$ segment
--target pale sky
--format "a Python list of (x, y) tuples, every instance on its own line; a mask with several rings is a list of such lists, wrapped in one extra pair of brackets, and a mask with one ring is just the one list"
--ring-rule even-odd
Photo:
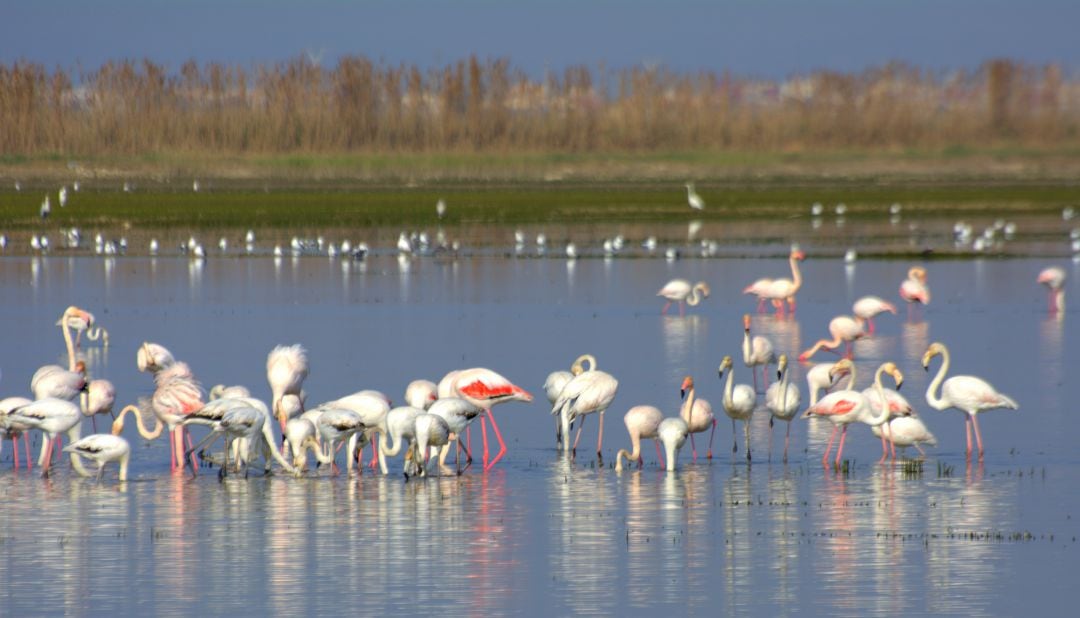
[(777, 77), (819, 69), (850, 71), (897, 60), (932, 69), (974, 67), (990, 57), (1009, 57), (1033, 63), (1059, 62), (1070, 72), (1080, 66), (1080, 0), (713, 0), (363, 0), (6, 0), (0, 10), (0, 63), (23, 59), (54, 66), (95, 68), (107, 59), (151, 59), (174, 69), (187, 59), (247, 65), (288, 59), (308, 51), (318, 54), (329, 67), (343, 54), (362, 54), (377, 61), (414, 63), (425, 69), (476, 54), (482, 58), (508, 57), (513, 65), (535, 75), (577, 64), (618, 68), (657, 63), (678, 71), (729, 70), (738, 75)]

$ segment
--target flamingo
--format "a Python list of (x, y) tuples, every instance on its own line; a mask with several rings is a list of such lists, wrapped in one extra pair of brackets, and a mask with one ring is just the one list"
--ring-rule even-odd
[[(73, 340), (70, 332), (73, 328), (81, 334), (82, 330), (91, 330), (94, 324), (94, 316), (88, 312), (72, 305), (66, 309), (56, 324), (60, 326), (64, 336), (69, 362), (69, 371), (76, 371), (77, 354), (76, 356), (77, 341)], [(101, 329), (94, 330), (89, 333), (99, 333)], [(93, 340), (97, 338), (87, 334)]]
[(692, 377), (686, 375), (681, 388), (685, 398), (680, 410), (680, 416), (687, 424), (693, 451), (693, 458), (696, 462), (696, 448), (694, 444), (693, 434), (703, 432), (711, 427), (709, 446), (707, 453), (707, 459), (712, 459), (712, 443), (717, 423), (714, 416), (711, 405), (707, 400), (696, 398), (694, 384)]
[(110, 381), (102, 379), (96, 379), (89, 382), (87, 389), (87, 394), (85, 404), (82, 411), (84, 415), (91, 418), (94, 428), (96, 433), (96, 415), (101, 414), (112, 414), (112, 410), (115, 400), (115, 388)]
[(684, 444), (689, 431), (685, 421), (681, 418), (676, 417), (674, 418), (667, 418), (662, 421), (657, 431), (660, 441), (664, 444), (665, 450), (665, 471), (672, 472), (676, 470), (678, 452)]
[(321, 438), (327, 442), (327, 449), (325, 454), (318, 449), (314, 449), (315, 457), (323, 464), (328, 464), (332, 475), (338, 475), (338, 468), (335, 461), (336, 450), (335, 445), (339, 442), (348, 442), (346, 462), (347, 462), (347, 473), (351, 476), (355, 455), (357, 441), (352, 438), (361, 434), (365, 428), (363, 420), (359, 414), (351, 410), (324, 406), (315, 423), (315, 427)]
[(289, 450), (293, 456), (292, 465), (298, 472), (302, 472), (306, 467), (306, 450), (318, 451), (318, 444), (316, 439), (317, 431), (313, 422), (308, 418), (302, 416), (298, 418), (292, 418), (287, 422), (284, 437), (285, 442), (289, 444)]
[[(882, 395), (888, 409), (889, 419), (906, 418), (915, 413), (914, 409), (904, 396), (896, 390), (886, 389), (879, 393), (876, 387), (868, 387), (862, 391), (874, 411), (882, 406)], [(889, 432), (892, 423), (884, 423), (876, 434), (882, 439), (883, 460), (886, 456), (886, 448), (891, 449), (891, 455), (895, 459), (895, 442)], [(879, 427), (875, 424), (871, 429)]]
[(10, 421), (8, 417), (9, 413), (15, 409), (30, 404), (32, 400), (22, 397), (8, 397), (0, 401), (0, 429), (3, 433), (4, 437), (12, 440), (14, 454), (13, 463), (15, 468), (19, 468), (18, 439), (21, 435), (23, 439), (26, 464), (28, 470), (32, 468), (28, 431), (31, 427), (27, 425)]
[(726, 413), (732, 421), (733, 433), (733, 456), (737, 451), (737, 445), (735, 425), (736, 420), (743, 420), (744, 426), (745, 440), (744, 444), (747, 461), (751, 461), (750, 421), (756, 404), (756, 393), (753, 388), (745, 384), (733, 385), (733, 373), (732, 369), (733, 363), (731, 356), (726, 356), (722, 359), (718, 372), (719, 378), (723, 380), (724, 372), (728, 370), (728, 377), (725, 384), (722, 405)]
[(597, 447), (598, 460), (602, 461), (603, 414), (613, 401), (618, 387), (618, 381), (608, 373), (598, 370), (594, 363), (590, 369), (579, 374), (566, 384), (552, 408), (552, 415), (558, 414), (561, 421), (561, 434), (564, 438), (564, 450), (566, 450), (571, 423), (578, 417), (582, 417), (582, 421), (578, 428), (573, 445), (568, 449), (572, 456), (576, 455), (576, 449), (582, 430), (585, 416), (592, 413), (599, 413), (599, 427)]
[(749, 315), (743, 315), (744, 335), (742, 346), (743, 360), (745, 365), (751, 368), (755, 392), (758, 392), (758, 381), (755, 367), (761, 366), (764, 384), (765, 388), (769, 387), (768, 372), (768, 365), (777, 361), (773, 345), (769, 339), (760, 335), (750, 336), (751, 320)]
[[(965, 425), (967, 444), (966, 454), (969, 459), (972, 451), (971, 436), (971, 429), (973, 425), (977, 443), (979, 460), (983, 460), (983, 447), (976, 415), (982, 411), (999, 408), (1019, 409), (1016, 401), (998, 392), (986, 381), (974, 376), (952, 376), (946, 381), (944, 377), (950, 366), (949, 352), (945, 345), (939, 342), (934, 342), (928, 348), (922, 357), (922, 364), (929, 372), (929, 364), (933, 357), (941, 355), (943, 363), (927, 389), (926, 398), (929, 405), (938, 410), (956, 408), (966, 413)], [(934, 395), (940, 386), (941, 397)]]
[(708, 284), (702, 281), (692, 284), (686, 279), (673, 279), (658, 291), (657, 295), (668, 299), (661, 312), (664, 316), (672, 302), (679, 302), (680, 316), (685, 315), (685, 305), (696, 306), (704, 298), (708, 298), (711, 292)]
[(87, 388), (87, 382), (85, 378), (85, 362), (77, 361), (74, 370), (70, 371), (58, 365), (45, 365), (38, 369), (31, 378), (31, 390), (35, 399), (54, 398), (72, 401)]
[(896, 307), (892, 304), (876, 296), (869, 295), (859, 298), (853, 305), (853, 314), (858, 322), (866, 322), (868, 334), (873, 334), (875, 329), (873, 318), (883, 312), (889, 312), (895, 315), (897, 311)]
[(632, 452), (622, 448), (617, 452), (615, 469), (620, 472), (623, 468), (622, 461), (624, 457), (629, 461), (637, 461), (640, 467), (642, 463), (641, 452), (641, 439), (653, 439), (657, 446), (657, 453), (659, 458), (659, 427), (664, 418), (662, 412), (656, 407), (645, 405), (639, 405), (631, 408), (624, 416), (624, 421), (631, 440)]
[(408, 384), (405, 393), (405, 401), (407, 405), (424, 410), (428, 409), (437, 398), (437, 384), (428, 380), (414, 380)]
[[(79, 407), (70, 401), (53, 397), (49, 397), (34, 401), (26, 405), (14, 409), (6, 416), (5, 423), (22, 425), (29, 428), (41, 430), (47, 437), (37, 464), (42, 467), (42, 477), (47, 477), (50, 471), (54, 443), (60, 433), (66, 433), (71, 444), (78, 441), (80, 437), (82, 415)], [(73, 468), (82, 476), (89, 476), (80, 460), (73, 454), (71, 458)]]
[(886, 424), (871, 427), (874, 434), (880, 437), (884, 436), (886, 432), (894, 446), (904, 449), (909, 446), (914, 446), (921, 456), (926, 456), (919, 444), (927, 444), (931, 446), (936, 446), (937, 442), (935, 437), (928, 429), (921, 419), (916, 416), (902, 416), (892, 419)]
[[(596, 368), (596, 359), (591, 355), (585, 354), (578, 357), (571, 366), (571, 371), (558, 370), (551, 373), (547, 376), (543, 386), (549, 403), (553, 406), (564, 388), (574, 377), (584, 372), (584, 363), (589, 362), (591, 367)], [(557, 449), (562, 449), (562, 430), (560, 418), (555, 418), (555, 428)]]
[(376, 445), (375, 433), (385, 434), (387, 430), (386, 417), (391, 408), (390, 400), (383, 394), (377, 391), (369, 390), (363, 390), (322, 405), (324, 406), (349, 410), (359, 415), (365, 427), (363, 431), (363, 442), (372, 444), (376, 452), (371, 463), (372, 468), (378, 463), (383, 474), (387, 474), (388, 470), (385, 460)]
[(852, 375), (846, 388), (852, 390), (854, 383), (853, 365), (850, 359), (842, 359), (834, 363), (819, 363), (810, 368), (806, 376), (810, 397), (809, 405), (817, 404), (820, 389), (827, 391), (837, 384), (838, 379), (844, 375)]
[[(505, 455), (506, 447), (492, 412), (492, 407), (497, 404), (512, 401), (532, 402), (532, 395), (492, 370), (484, 368), (472, 368), (449, 373), (442, 381), (448, 381), (447, 387), (452, 395), (459, 397), (485, 410), (484, 416), (490, 421), (499, 445), (499, 452), (489, 461), (486, 433), (486, 426), (482, 416), (481, 426), (484, 443), (484, 472), (488, 471)], [(444, 389), (440, 381), (439, 393), (441, 397)]]
[(853, 358), (852, 343), (866, 334), (857, 320), (849, 316), (841, 315), (833, 318), (830, 322), (828, 327), (832, 340), (821, 339), (813, 346), (800, 354), (798, 360), (802, 362), (807, 360), (820, 349), (823, 348), (833, 351), (843, 342), (845, 346), (845, 358)]
[(76, 456), (81, 456), (95, 461), (98, 465), (97, 483), (101, 483), (104, 472), (104, 468), (107, 463), (117, 462), (119, 466), (119, 482), (127, 482), (128, 468), (130, 457), (130, 445), (125, 439), (117, 435), (107, 434), (93, 434), (71, 443), (62, 450)]
[(305, 348), (298, 344), (289, 346), (277, 345), (269, 354), (267, 360), (267, 377), (272, 393), (272, 400), (271, 409), (275, 417), (279, 420), (282, 432), (288, 419), (282, 412), (280, 406), (281, 398), (288, 393), (299, 396), (303, 399), (301, 388), (304, 380), (309, 372), (308, 361)]
[(161, 370), (171, 366), (176, 362), (174, 357), (168, 349), (159, 344), (148, 342), (144, 342), (137, 351), (137, 367), (140, 372), (150, 372), (155, 374)]
[[(464, 448), (460, 442), (460, 435), (474, 419), (482, 413), (483, 409), (459, 397), (448, 397), (439, 399), (427, 410), (431, 414), (438, 415), (446, 421), (450, 433), (449, 440), (453, 440), (459, 447)], [(441, 449), (439, 461), (440, 470), (445, 468), (445, 460), (449, 452), (449, 443)], [(471, 463), (472, 459), (471, 455), (466, 448), (467, 463)], [(457, 460), (457, 455), (455, 455), (455, 463)]]
[(189, 414), (203, 407), (202, 391), (186, 363), (174, 362), (173, 364), (156, 372), (154, 376), (157, 387), (151, 398), (151, 409), (154, 414), (168, 429), (170, 436), (170, 468), (182, 470), (185, 465), (183, 457), (186, 429), (179, 424)]
[[(264, 474), (271, 473), (271, 459), (275, 460), (290, 474), (296, 474), (296, 469), (284, 459), (276, 445), (276, 440), (270, 427), (271, 417), (267, 407), (261, 400), (251, 398), (243, 400), (235, 400), (233, 405), (218, 403), (221, 407), (226, 408), (219, 421), (212, 424), (213, 432), (184, 453), (184, 461), (192, 460), (192, 470), (194, 475), (195, 469), (191, 454), (223, 433), (226, 438), (225, 461), (219, 472), (219, 478), (224, 478), (228, 472), (228, 457), (235, 440), (241, 440), (240, 454), (237, 458), (238, 464), (243, 463), (246, 478), (250, 463), (256, 456), (261, 454), (264, 460)], [(178, 424), (182, 426), (201, 421), (197, 414), (183, 418)], [(221, 398), (214, 403), (226, 401)]]
[(1066, 273), (1061, 267), (1053, 266), (1043, 270), (1038, 274), (1037, 282), (1047, 286), (1048, 290), (1048, 310), (1051, 315), (1063, 312), (1065, 307), (1064, 285), (1066, 277)]
[[(805, 253), (794, 246), (789, 255), (789, 262), (792, 273), (792, 279), (782, 278), (773, 280), (770, 284), (762, 286), (760, 296), (772, 301), (776, 315), (782, 315), (784, 311), (784, 301), (787, 300), (789, 312), (794, 313), (796, 309), (796, 301), (795, 296), (802, 284), (801, 273), (798, 266), (798, 262), (805, 259)], [(760, 280), (746, 289), (759, 285)]]
[(771, 456), (771, 438), (773, 419), (779, 419), (787, 422), (783, 462), (787, 463), (787, 454), (789, 443), (791, 421), (795, 416), (801, 404), (801, 396), (797, 385), (789, 383), (788, 368), (788, 358), (786, 354), (781, 354), (778, 363), (778, 383), (772, 385), (765, 394), (765, 404), (772, 414), (770, 418), (770, 458)]
[[(864, 422), (872, 426), (885, 423), (889, 416), (888, 409), (882, 405), (875, 413), (868, 399), (859, 391), (845, 389), (831, 393), (806, 410), (804, 417), (821, 416), (829, 418), (835, 425), (822, 460), (823, 466), (828, 467), (828, 459), (837, 430), (842, 431), (834, 466), (839, 469), (848, 425), (853, 422)], [(904, 378), (892, 362), (886, 362), (879, 367), (875, 374), (874, 385), (884, 399), (881, 377), (883, 373), (890, 373), (899, 385)]]
[(693, 183), (686, 183), (688, 205), (695, 210), (703, 210), (705, 206), (705, 202), (696, 192)]
[(765, 304), (767, 299), (766, 294), (772, 285), (773, 279), (769, 278), (762, 278), (757, 280), (743, 289), (743, 294), (749, 294), (757, 296), (758, 300), (757, 313), (763, 313), (765, 309)]
[[(400, 453), (405, 444), (407, 451), (411, 450), (410, 446), (415, 439), (416, 418), (425, 412), (412, 406), (402, 406), (390, 410), (386, 418), (387, 431), (380, 436), (379, 450), (382, 455), (392, 457)], [(406, 461), (405, 475), (408, 476), (408, 461)]]
[(418, 468), (420, 476), (426, 476), (430, 448), (440, 448), (448, 446), (451, 432), (448, 423), (442, 416), (426, 412), (416, 416), (414, 431), (415, 439), (413, 449), (413, 457), (414, 463)]
[(901, 284), (899, 290), (900, 297), (908, 304), (908, 317), (911, 319), (914, 303), (920, 303), (923, 305), (928, 305), (930, 301), (930, 293), (927, 283), (927, 273), (924, 267), (918, 266), (914, 266), (909, 269), (907, 277)]

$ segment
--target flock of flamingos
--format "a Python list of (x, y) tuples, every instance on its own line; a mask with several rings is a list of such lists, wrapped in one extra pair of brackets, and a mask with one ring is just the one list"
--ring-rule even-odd
[[(367, 389), (306, 410), (302, 385), (308, 373), (306, 351), (299, 345), (274, 347), (267, 359), (267, 377), (273, 395), (269, 406), (242, 386), (214, 386), (205, 395), (190, 367), (157, 343), (144, 342), (137, 351), (137, 369), (152, 374), (155, 387), (152, 397), (114, 413), (115, 390), (108, 380), (88, 379), (85, 363), (77, 358), (81, 337), (96, 338), (101, 334), (92, 314), (72, 305), (59, 319), (70, 366), (45, 365), (31, 378), (32, 399), (14, 396), (0, 401), (0, 433), (13, 444), (15, 467), (20, 466), (19, 443), (22, 438), (26, 468), (32, 468), (28, 432), (38, 430), (45, 436), (37, 464), (47, 476), (65, 433), (73, 470), (89, 477), (81, 458), (97, 462), (100, 482), (106, 463), (119, 463), (119, 480), (126, 481), (131, 448), (122, 434), (126, 417), (134, 415), (138, 434), (149, 441), (168, 433), (171, 469), (196, 474), (205, 460), (219, 464), (219, 475), (244, 470), (261, 457), (268, 474), (274, 461), (289, 474), (303, 475), (311, 457), (337, 475), (338, 451), (344, 449), (348, 473), (362, 467), (364, 447), (372, 446), (370, 465), (388, 474), (387, 458), (404, 454), (404, 476), (425, 475), (436, 465), (440, 474), (460, 473), (462, 452), (467, 466), (472, 460), (466, 437), (473, 420), (480, 419), (483, 470), (487, 472), (506, 454), (506, 446), (491, 409), (498, 403), (533, 400), (531, 394), (494, 371), (482, 367), (451, 371), (437, 384), (425, 379), (408, 384), (404, 406), (392, 407), (389, 396)], [(877, 367), (871, 387), (857, 391), (852, 342), (874, 334), (874, 317), (883, 312), (897, 313), (895, 305), (870, 295), (855, 302), (852, 315), (837, 316), (829, 322), (830, 339), (822, 339), (796, 357), (804, 362), (821, 350), (844, 351), (840, 361), (813, 365), (807, 372), (809, 403), (801, 416), (828, 418), (834, 428), (821, 463), (839, 467), (849, 424), (868, 424), (882, 442), (882, 459), (896, 456), (895, 448), (937, 443), (903, 395), (881, 382), (888, 375), (898, 390), (904, 377), (891, 361)], [(753, 384), (733, 384), (734, 360), (725, 355), (718, 368), (724, 383), (722, 406), (728, 417), (744, 423), (746, 460), (750, 460), (750, 421), (762, 393), (769, 418), (788, 422), (783, 458), (786, 463), (791, 423), (803, 406), (799, 387), (789, 381), (790, 356), (778, 352), (766, 337), (751, 334), (750, 315), (744, 316), (743, 363), (752, 371)], [(601, 460), (603, 416), (615, 397), (618, 381), (598, 368), (595, 357), (583, 355), (566, 371), (553, 371), (543, 385), (555, 420), (557, 447), (573, 457), (587, 416), (598, 415), (597, 457)], [(667, 418), (654, 406), (634, 406), (624, 416), (632, 448), (617, 451), (615, 468), (622, 471), (624, 460), (642, 462), (641, 440), (654, 439), (658, 457), (663, 444), (665, 469), (674, 471), (679, 450), (694, 434), (710, 430), (708, 457), (717, 422), (709, 402), (695, 397), (694, 380), (687, 376), (681, 386), (683, 401), (679, 416)], [(1019, 407), (1016, 402), (976, 376), (948, 376), (950, 357), (945, 344), (934, 342), (926, 350), (921, 363), (928, 371), (935, 356), (942, 361), (925, 394), (928, 405), (939, 410), (954, 408), (965, 413), (968, 459), (972, 457), (972, 429), (980, 461), (984, 453), (977, 416), (985, 410)], [(758, 298), (758, 312), (771, 303), (777, 315), (795, 311), (803, 252), (794, 247), (790, 254), (791, 278), (760, 279), (743, 291)], [(662, 313), (678, 302), (681, 312), (710, 294), (708, 284), (675, 279), (657, 293), (668, 301)], [(912, 313), (931, 301), (926, 269), (915, 265), (900, 286), (899, 295)], [(1064, 270), (1053, 266), (1041, 272), (1037, 280), (1048, 287), (1050, 312), (1064, 311)], [(81, 436), (82, 423), (104, 414), (114, 417), (110, 433)], [(197, 424), (210, 429), (202, 440), (194, 444), (189, 432)], [(226, 443), (220, 454), (209, 454), (212, 443), (223, 437)], [(489, 455), (488, 422), (498, 451)], [(837, 434), (841, 434), (834, 461), (828, 460)], [(769, 384), (770, 366), (776, 364), (777, 380)], [(455, 452), (453, 469), (446, 462), (451, 449)], [(579, 423), (573, 441), (569, 438), (575, 422)]]

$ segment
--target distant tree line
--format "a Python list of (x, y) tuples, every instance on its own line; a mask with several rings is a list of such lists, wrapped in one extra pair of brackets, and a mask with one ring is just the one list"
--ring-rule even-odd
[(484, 60), (473, 57), (436, 68), (385, 64), (350, 55), (328, 69), (300, 58), (277, 64), (248, 67), (188, 62), (175, 71), (148, 60), (110, 62), (90, 71), (51, 70), (27, 61), (0, 66), (0, 154), (129, 155), (173, 151), (244, 153), (602, 151), (753, 150), (792, 150), (858, 148), (893, 149), (1012, 144), (1037, 147), (1075, 144), (1080, 136), (1080, 82), (1065, 77), (1058, 65), (1031, 66), (1008, 60), (992, 60), (973, 71), (931, 72), (897, 63), (856, 73), (821, 72), (773, 81), (737, 77), (727, 73), (680, 73), (662, 68), (640, 68), (612, 71), (575, 66), (537, 78), (515, 69), (506, 59)]

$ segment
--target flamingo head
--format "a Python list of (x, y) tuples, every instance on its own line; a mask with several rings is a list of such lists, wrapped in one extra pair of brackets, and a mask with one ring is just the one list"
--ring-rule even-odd
[(885, 362), (880, 369), (881, 371), (890, 375), (894, 378), (897, 391), (901, 388), (903, 381), (903, 375), (893, 362)]
[(86, 365), (84, 361), (80, 360), (76, 362), (75, 368), (75, 372), (80, 374), (85, 377), (86, 373)]
[(719, 377), (722, 378), (725, 371), (731, 368), (733, 364), (732, 356), (728, 355), (723, 357), (718, 369)]
[(595, 357), (590, 354), (583, 354), (575, 360), (571, 367), (571, 373), (575, 376), (585, 372), (585, 363), (589, 362), (589, 369), (594, 370), (597, 365)]
[(790, 258), (798, 261), (805, 260), (806, 256), (804, 252), (796, 246), (792, 248)]
[(920, 266), (914, 266), (909, 269), (908, 274), (908, 278), (912, 279), (917, 280), (925, 284), (927, 280), (927, 273), (925, 268)]
[(121, 435), (124, 426), (123, 423), (123, 417), (121, 416), (115, 420), (112, 424), (111, 429), (111, 434), (115, 436)]
[(744, 314), (743, 319), (744, 331), (749, 333), (751, 322), (751, 316), (748, 314)]
[(1038, 283), (1046, 285), (1052, 289), (1057, 289), (1063, 285), (1065, 277), (1065, 273), (1061, 268), (1055, 267), (1049, 267), (1040, 272), (1037, 279)]
[(58, 326), (66, 326), (81, 330), (93, 327), (95, 317), (90, 313), (73, 305), (67, 308), (60, 319), (56, 324)]
[(694, 385), (693, 378), (690, 376), (686, 376), (683, 381), (681, 386), (680, 393), (681, 398), (685, 398), (687, 390), (693, 389)]
[(850, 374), (854, 366), (852, 360), (844, 358), (833, 364), (828, 373), (829, 373), (830, 381), (834, 383), (837, 380), (842, 377)]
[(922, 358), (922, 364), (925, 370), (929, 370), (929, 363), (933, 358), (946, 352), (945, 346), (939, 342), (933, 342), (927, 349)]
[(711, 292), (711, 290), (708, 284), (704, 282), (698, 282), (695, 287), (701, 290), (702, 293), (705, 298), (708, 298)]
[(777, 378), (778, 380), (782, 379), (783, 374), (786, 369), (788, 365), (788, 358), (787, 354), (781, 354), (779, 357), (777, 367)]

